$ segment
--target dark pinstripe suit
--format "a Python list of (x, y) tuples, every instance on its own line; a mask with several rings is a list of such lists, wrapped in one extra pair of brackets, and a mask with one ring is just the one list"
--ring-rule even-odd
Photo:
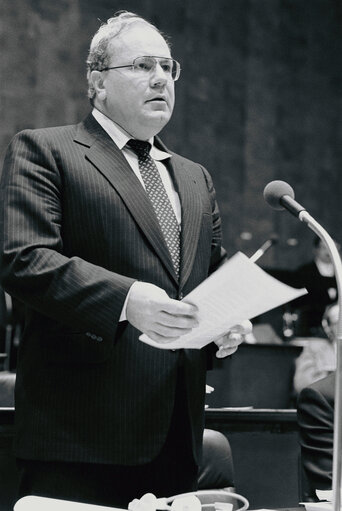
[[(181, 275), (178, 283), (152, 207), (138, 180), (122, 154), (91, 115), (80, 125), (25, 131), (15, 137), (7, 152), (2, 178), (2, 280), (4, 289), (27, 304), (27, 323), (19, 357), (16, 396), (16, 455), (30, 459), (123, 464), (143, 464), (156, 456), (165, 441), (171, 416), (180, 351), (157, 350), (138, 341), (139, 332), (127, 322), (118, 322), (127, 291), (136, 279), (156, 284), (174, 298), (185, 295), (203, 280), (222, 260), (220, 220), (210, 177), (203, 167), (176, 154), (172, 154), (170, 170), (180, 197), (182, 210)], [(184, 366), (193, 436), (193, 452), (196, 460), (202, 438), (206, 359), (205, 350), (185, 350)]]

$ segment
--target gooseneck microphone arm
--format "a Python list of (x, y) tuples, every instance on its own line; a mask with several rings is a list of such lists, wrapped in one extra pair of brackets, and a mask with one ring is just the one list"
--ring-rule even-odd
[(324, 242), (330, 254), (334, 269), (338, 292), (338, 300), (339, 316), (337, 326), (336, 346), (337, 358), (335, 380), (334, 430), (333, 445), (333, 511), (340, 511), (341, 505), (341, 479), (342, 473), (341, 464), (342, 442), (342, 334), (342, 264), (340, 256), (334, 241), (325, 229), (299, 204), (294, 199), (294, 192), (290, 185), (282, 181), (273, 181), (266, 186), (264, 192), (264, 197), (271, 207), (279, 210), (286, 209), (299, 218), (299, 220), (307, 224), (310, 229)]

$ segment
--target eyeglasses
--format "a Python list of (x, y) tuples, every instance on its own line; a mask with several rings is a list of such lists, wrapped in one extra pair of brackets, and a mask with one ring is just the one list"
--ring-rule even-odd
[(166, 75), (174, 81), (178, 80), (181, 70), (179, 62), (171, 58), (167, 58), (152, 56), (142, 56), (134, 59), (133, 63), (129, 65), (110, 67), (105, 67), (99, 71), (106, 71), (115, 69), (128, 68), (132, 68), (134, 72), (140, 75), (148, 74), (154, 72), (155, 69), (158, 63)]

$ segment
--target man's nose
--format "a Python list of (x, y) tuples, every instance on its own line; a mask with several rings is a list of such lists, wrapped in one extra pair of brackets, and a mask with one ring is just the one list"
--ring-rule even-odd
[(159, 63), (157, 62), (155, 67), (151, 74), (151, 83), (153, 87), (161, 86), (165, 86), (169, 78), (167, 74), (163, 69)]

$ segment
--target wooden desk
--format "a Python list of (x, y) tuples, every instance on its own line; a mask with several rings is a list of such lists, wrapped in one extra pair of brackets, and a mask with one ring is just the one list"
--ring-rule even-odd
[(238, 492), (245, 496), (249, 500), (251, 509), (268, 508), (297, 507), (300, 499), (299, 494), (299, 448), (296, 410), (292, 409), (278, 410), (264, 409), (242, 410), (223, 410), (208, 408), (206, 412), (206, 427), (220, 431), (228, 438), (232, 449), (235, 471), (235, 484)]

